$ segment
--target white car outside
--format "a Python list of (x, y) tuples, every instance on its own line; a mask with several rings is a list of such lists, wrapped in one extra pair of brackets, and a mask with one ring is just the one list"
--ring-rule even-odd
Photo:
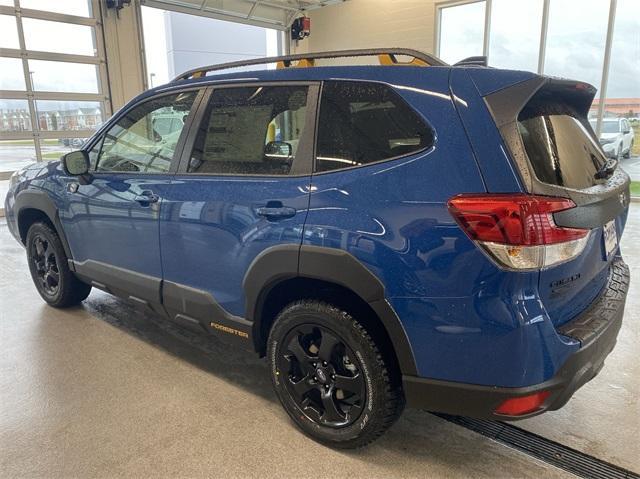
[[(634, 132), (629, 122), (626, 118), (620, 118), (610, 119), (606, 118), (602, 120), (601, 131), (599, 141), (606, 155), (609, 157), (618, 159), (622, 157), (628, 158), (632, 149), (634, 140)], [(594, 130), (596, 129), (596, 120), (590, 120), (591, 125)]]

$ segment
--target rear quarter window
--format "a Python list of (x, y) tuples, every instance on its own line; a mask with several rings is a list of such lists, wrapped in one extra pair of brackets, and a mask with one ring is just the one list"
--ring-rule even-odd
[(382, 84), (358, 82), (336, 81), (325, 83), (323, 87), (319, 118), (316, 167), (317, 171), (328, 171), (362, 165), (415, 153), (431, 146), (434, 140), (433, 131), (411, 107), (391, 88)]
[(553, 111), (526, 111), (518, 117), (518, 130), (522, 139), (527, 155), (537, 178), (544, 183), (575, 189), (583, 189), (596, 185), (598, 181), (596, 173), (606, 161), (599, 144), (595, 141), (587, 122), (576, 117), (568, 110), (564, 111), (560, 108), (554, 108)]

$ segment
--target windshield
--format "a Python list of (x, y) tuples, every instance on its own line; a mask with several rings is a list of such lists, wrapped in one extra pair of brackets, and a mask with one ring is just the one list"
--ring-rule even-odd
[[(616, 119), (616, 121), (603, 121), (601, 127), (601, 133), (619, 133), (619, 123)], [(590, 123), (594, 131), (596, 130), (596, 120), (590, 120)]]

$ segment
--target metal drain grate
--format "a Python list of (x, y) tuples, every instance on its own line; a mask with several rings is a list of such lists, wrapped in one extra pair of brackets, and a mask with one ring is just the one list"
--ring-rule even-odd
[(435, 414), (435, 415), (455, 424), (462, 426), (545, 462), (584, 478), (593, 479), (640, 479), (640, 475), (566, 446), (509, 424), (495, 421), (481, 420), (443, 414)]

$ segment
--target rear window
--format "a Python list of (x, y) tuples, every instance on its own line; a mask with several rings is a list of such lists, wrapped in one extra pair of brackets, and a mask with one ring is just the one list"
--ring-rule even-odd
[(374, 83), (336, 81), (325, 83), (323, 87), (318, 130), (317, 155), (317, 171), (325, 171), (361, 165), (414, 153), (433, 145), (434, 136), (432, 131), (412, 108), (396, 93), (386, 85)]
[(596, 178), (596, 173), (606, 161), (599, 146), (594, 140), (587, 126), (579, 119), (572, 115), (570, 111), (564, 111), (554, 104), (554, 112), (523, 111), (518, 119), (518, 128), (527, 154), (537, 177), (541, 182), (576, 189), (582, 189), (590, 187), (599, 182)]

